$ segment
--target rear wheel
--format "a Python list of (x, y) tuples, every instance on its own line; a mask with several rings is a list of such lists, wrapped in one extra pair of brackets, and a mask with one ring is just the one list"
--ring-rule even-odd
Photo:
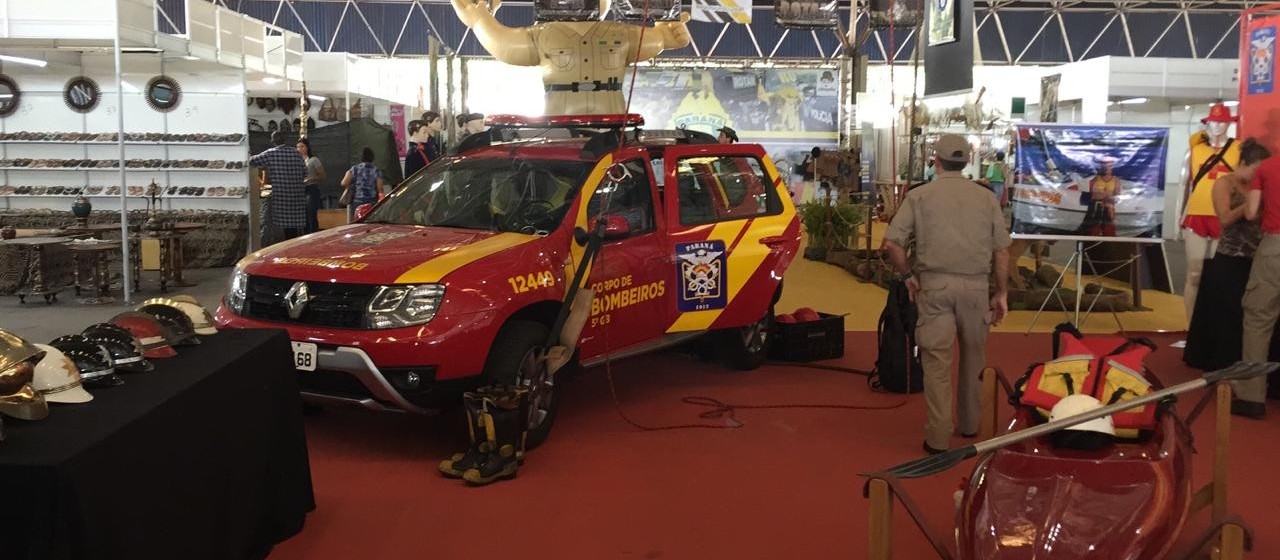
[(527, 426), (526, 447), (532, 449), (544, 441), (548, 437), (556, 416), (559, 402), (557, 389), (543, 362), (537, 358), (543, 351), (549, 328), (540, 323), (526, 320), (512, 320), (502, 327), (495, 339), (485, 365), (484, 378), (488, 382), (502, 385), (523, 387), (529, 389), (529, 417)]
[(719, 333), (718, 347), (721, 353), (721, 359), (725, 365), (734, 369), (746, 371), (756, 369), (762, 365), (767, 357), (774, 321), (774, 313), (771, 305), (764, 315), (756, 322), (746, 326), (724, 330)]

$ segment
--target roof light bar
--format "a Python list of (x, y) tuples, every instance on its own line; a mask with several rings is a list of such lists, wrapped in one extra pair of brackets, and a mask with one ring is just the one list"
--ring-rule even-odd
[(485, 124), (491, 126), (526, 128), (622, 128), (643, 126), (645, 122), (642, 116), (638, 114), (611, 114), (609, 115), (581, 115), (539, 116), (535, 117), (514, 115), (491, 115), (485, 118)]

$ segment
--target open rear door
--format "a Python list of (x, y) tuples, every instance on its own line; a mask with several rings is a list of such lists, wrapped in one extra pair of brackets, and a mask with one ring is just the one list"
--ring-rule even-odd
[(690, 145), (669, 148), (664, 155), (664, 200), (673, 260), (671, 274), (673, 290), (669, 333), (743, 326), (756, 322), (770, 309), (781, 280), (781, 274), (799, 248), (799, 228), (795, 209), (772, 163), (758, 145)]

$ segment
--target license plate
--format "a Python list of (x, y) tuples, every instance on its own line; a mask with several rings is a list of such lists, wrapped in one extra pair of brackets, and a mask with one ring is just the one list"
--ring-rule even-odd
[(294, 357), (295, 369), (303, 371), (315, 371), (317, 366), (318, 350), (317, 345), (313, 343), (297, 342), (292, 342), (292, 346)]

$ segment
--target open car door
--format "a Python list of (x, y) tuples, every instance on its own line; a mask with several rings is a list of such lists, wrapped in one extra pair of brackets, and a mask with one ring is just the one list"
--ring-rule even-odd
[(739, 327), (757, 322), (772, 307), (785, 270), (799, 248), (799, 225), (794, 207), (777, 170), (759, 145), (744, 144), (738, 145), (688, 145), (668, 148), (664, 155), (664, 201), (674, 265), (671, 271), (673, 300), (668, 333)]

